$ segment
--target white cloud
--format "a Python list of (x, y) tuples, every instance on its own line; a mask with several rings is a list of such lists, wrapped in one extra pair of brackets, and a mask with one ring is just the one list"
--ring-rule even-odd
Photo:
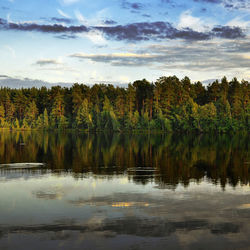
[(95, 44), (99, 45), (103, 45), (107, 44), (107, 42), (103, 35), (100, 31), (93, 31), (95, 30), (91, 31), (86, 34), (83, 35), (93, 42)]
[(60, 9), (57, 9), (57, 12), (62, 16), (66, 18), (71, 18), (71, 17)]
[(93, 60), (97, 59), (97, 60), (101, 58), (104, 59), (110, 59), (112, 60), (124, 58), (124, 59), (135, 58), (141, 59), (142, 58), (152, 58), (155, 56), (151, 54), (145, 54), (127, 53), (121, 53), (103, 54), (90, 54), (80, 53), (76, 53), (69, 56), (72, 57), (86, 59), (93, 59)]
[(12, 14), (8, 13), (6, 18), (7, 20), (7, 22), (12, 22), (11, 19), (11, 15)]
[(186, 10), (188, 11), (185, 11), (180, 15), (179, 22), (177, 25), (177, 28), (181, 29), (186, 28), (190, 28), (196, 31), (200, 32), (204, 32), (209, 30), (214, 25), (209, 21), (201, 20), (200, 18), (192, 16), (190, 10)]
[(76, 10), (75, 13), (75, 15), (77, 19), (80, 23), (85, 24), (85, 25), (89, 23), (88, 22), (84, 16), (79, 12), (81, 11)]
[(239, 27), (243, 29), (248, 31), (249, 33), (250, 29), (250, 20), (247, 21), (242, 18), (244, 17), (237, 17), (233, 19), (227, 23), (225, 24), (232, 27)]
[(99, 25), (97, 26), (102, 26), (103, 24), (103, 20), (105, 20), (109, 18), (111, 19), (108, 8), (104, 8), (97, 12), (92, 14), (91, 16), (88, 16), (88, 18), (85, 18), (79, 10), (76, 10), (75, 12), (75, 16), (78, 21), (82, 24), (92, 26)]

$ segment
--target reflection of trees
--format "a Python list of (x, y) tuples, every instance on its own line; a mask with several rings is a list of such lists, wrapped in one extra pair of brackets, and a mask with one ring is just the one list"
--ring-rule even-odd
[(90, 172), (100, 175), (127, 174), (130, 180), (140, 184), (144, 184), (153, 181), (161, 188), (165, 186), (170, 186), (175, 187), (179, 182), (188, 187), (190, 180), (201, 181), (205, 176), (215, 184), (219, 184), (223, 187), (228, 183), (233, 186), (240, 184), (249, 185), (249, 172), (250, 168), (249, 161), (248, 145), (249, 135), (187, 135), (175, 134), (171, 135), (157, 134), (120, 134), (110, 133), (90, 134), (78, 132), (61, 132), (57, 133), (53, 132), (28, 131), (24, 132), (4, 132), (0, 133), (0, 159), (1, 163), (15, 162), (46, 162), (49, 167), (54, 170), (62, 169), (72, 171), (76, 173), (85, 173)]

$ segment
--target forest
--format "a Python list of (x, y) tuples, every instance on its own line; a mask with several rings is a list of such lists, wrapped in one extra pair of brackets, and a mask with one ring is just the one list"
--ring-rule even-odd
[(7, 87), (0, 87), (0, 128), (5, 129), (25, 130), (36, 129), (48, 130), (53, 129), (79, 129), (89, 131), (102, 131), (106, 130), (113, 131), (159, 131), (168, 132), (172, 131), (191, 132), (205, 132), (216, 131), (221, 133), (241, 130), (250, 131), (250, 108), (249, 97), (250, 93), (249, 82), (244, 80), (240, 82), (235, 77), (229, 82), (225, 76), (220, 81), (216, 80), (205, 87), (200, 81), (192, 83), (188, 76), (180, 80), (175, 76), (164, 76), (151, 83), (145, 79), (136, 81), (130, 84), (125, 88), (117, 86), (101, 84), (87, 85), (77, 83), (68, 88), (57, 86), (50, 87), (11, 89)]

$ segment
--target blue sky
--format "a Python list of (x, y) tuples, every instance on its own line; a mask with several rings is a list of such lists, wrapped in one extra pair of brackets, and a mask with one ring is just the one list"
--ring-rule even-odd
[(1, 0), (0, 7), (0, 80), (17, 79), (27, 80), (34, 79), (54, 83), (58, 82), (67, 83), (79, 82), (84, 83), (125, 83), (144, 78), (154, 81), (161, 76), (175, 75), (180, 78), (187, 75), (194, 81), (215, 78), (222, 78), (225, 74), (229, 79), (235, 76), (241, 79), (250, 80), (250, 0), (150, 0), (104, 0)]

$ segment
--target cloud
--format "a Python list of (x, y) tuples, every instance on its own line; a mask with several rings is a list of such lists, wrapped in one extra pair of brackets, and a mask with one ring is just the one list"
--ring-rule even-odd
[(171, 24), (167, 22), (148, 22), (134, 23), (125, 25), (107, 26), (87, 26), (83, 25), (75, 26), (66, 26), (62, 24), (49, 24), (25, 23), (20, 23), (8, 22), (5, 20), (0, 18), (0, 30), (32, 31), (47, 33), (59, 33), (70, 34), (83, 33), (91, 35), (96, 34), (100, 37), (101, 33), (108, 39), (120, 41), (126, 41), (133, 42), (140, 41), (174, 39), (181, 39), (185, 40), (192, 41), (208, 40), (214, 38), (220, 38), (233, 39), (246, 37), (243, 31), (240, 27), (221, 26), (215, 27), (211, 30), (206, 32), (196, 31), (190, 28), (184, 28), (180, 29), (176, 28)]
[(151, 15), (147, 14), (142, 14), (142, 16), (147, 18), (151, 18)]
[[(150, 64), (154, 61), (155, 57), (154, 55), (146, 54), (127, 53), (123, 53), (103, 54), (90, 54), (80, 53), (76, 53), (69, 56), (71, 57), (81, 59), (88, 59), (94, 62), (98, 62), (109, 63), (114, 66), (145, 66), (145, 64)], [(139, 65), (143, 60), (143, 65)]]
[(57, 9), (57, 11), (59, 14), (65, 18), (70, 19), (70, 16), (68, 15), (60, 9)]
[(166, 45), (161, 45), (157, 44), (143, 47), (141, 45), (137, 51), (135, 46), (134, 52), (126, 53), (98, 54), (75, 53), (69, 56), (81, 60), (91, 60), (92, 62), (109, 64), (113, 66), (128, 67), (141, 67), (145, 66), (151, 69), (162, 70), (173, 70), (177, 69), (192, 72), (208, 72), (212, 71), (217, 72), (222, 72), (222, 76), (228, 73), (237, 72), (246, 74), (249, 70), (249, 59), (244, 56), (250, 48), (250, 42), (246, 40), (233, 41), (221, 40), (217, 39), (216, 41), (199, 41), (195, 43), (190, 43), (183, 45), (183, 43), (177, 44), (173, 42)]
[(109, 19), (105, 20), (102, 22), (107, 25), (113, 25), (117, 24), (117, 22), (113, 20)]
[(197, 17), (193, 17), (191, 14), (191, 11), (187, 10), (189, 11), (185, 11), (180, 15), (180, 19), (179, 22), (177, 26), (179, 29), (188, 28), (190, 28), (196, 31), (203, 31), (203, 32), (207, 30), (208, 28), (208, 23), (204, 21)]
[(243, 38), (244, 36), (242, 29), (239, 27), (221, 26), (217, 26), (219, 27), (214, 27), (212, 30), (214, 36), (217, 37), (225, 38), (230, 39)]
[(64, 40), (73, 39), (75, 39), (79, 37), (73, 34), (62, 34), (60, 35), (55, 36), (56, 38)]
[(121, 7), (125, 9), (140, 10), (144, 8), (144, 5), (140, 3), (136, 2), (132, 2), (132, 3), (125, 0), (123, 0), (121, 6), (123, 6)]
[(196, 2), (203, 2), (210, 3), (214, 3), (219, 4), (217, 3), (222, 3), (222, 0), (193, 0)]
[(20, 23), (6, 22), (6, 20), (0, 18), (0, 29), (5, 30), (27, 31), (34, 31), (46, 33), (78, 33), (87, 32), (88, 30), (88, 28), (87, 27), (83, 25), (77, 26), (65, 26), (61, 24), (52, 24), (44, 25), (46, 24), (28, 23)]
[(87, 22), (87, 21), (83, 15), (77, 10), (76, 12), (75, 10), (75, 15), (77, 19), (80, 23), (82, 23), (86, 24)]
[(119, 41), (123, 40), (130, 41), (144, 41), (151, 40), (174, 39), (181, 39), (193, 41), (204, 40), (208, 40), (216, 37), (232, 39), (239, 38), (243, 38), (244, 34), (241, 28), (237, 27), (222, 26), (213, 28), (211, 31), (203, 32), (196, 31), (190, 28), (177, 29), (167, 22), (143, 22), (139, 23), (134, 23), (126, 25), (120, 25), (109, 27), (95, 27), (95, 29), (99, 29), (105, 34), (108, 39), (114, 39)]
[(229, 21), (226, 25), (232, 27), (239, 27), (244, 30), (250, 30), (250, 19), (246, 20), (242, 19), (244, 18), (240, 16), (240, 17), (233, 18), (233, 19)]
[(52, 17), (51, 20), (52, 21), (54, 22), (65, 23), (69, 24), (72, 23), (72, 20), (68, 18), (62, 18)]
[(178, 221), (171, 221), (164, 217), (147, 217), (147, 218), (136, 216), (126, 216), (118, 218), (107, 218), (96, 221), (97, 220), (88, 221), (84, 224), (80, 225), (70, 221), (64, 223), (60, 222), (56, 224), (41, 224), (29, 226), (30, 225), (18, 226), (1, 226), (0, 229), (3, 234), (18, 233), (32, 233), (32, 234), (44, 232), (76, 231), (83, 233), (90, 233), (106, 231), (113, 232), (119, 235), (129, 235), (145, 237), (165, 237), (175, 233), (180, 230), (187, 232), (194, 231), (209, 230), (213, 234), (235, 234), (240, 232), (242, 226), (238, 223), (228, 222), (220, 222), (214, 223), (201, 219), (189, 219)]
[(108, 37), (106, 38), (111, 38), (116, 40), (139, 41), (145, 41), (153, 39), (153, 40), (158, 39), (174, 39), (181, 38), (189, 40), (202, 40), (209, 39), (209, 35), (201, 33), (188, 29), (179, 30), (173, 27), (170, 23), (164, 22), (142, 22), (140, 23), (134, 23), (126, 25), (119, 25), (111, 27), (96, 27), (100, 30)]
[(224, 7), (230, 9), (234, 9), (249, 10), (250, 8), (250, 4), (249, 0), (193, 0), (196, 2), (207, 3), (216, 4), (220, 4)]
[(57, 65), (62, 63), (54, 59), (41, 59), (37, 61), (36, 60), (35, 64), (40, 66), (51, 65)]

